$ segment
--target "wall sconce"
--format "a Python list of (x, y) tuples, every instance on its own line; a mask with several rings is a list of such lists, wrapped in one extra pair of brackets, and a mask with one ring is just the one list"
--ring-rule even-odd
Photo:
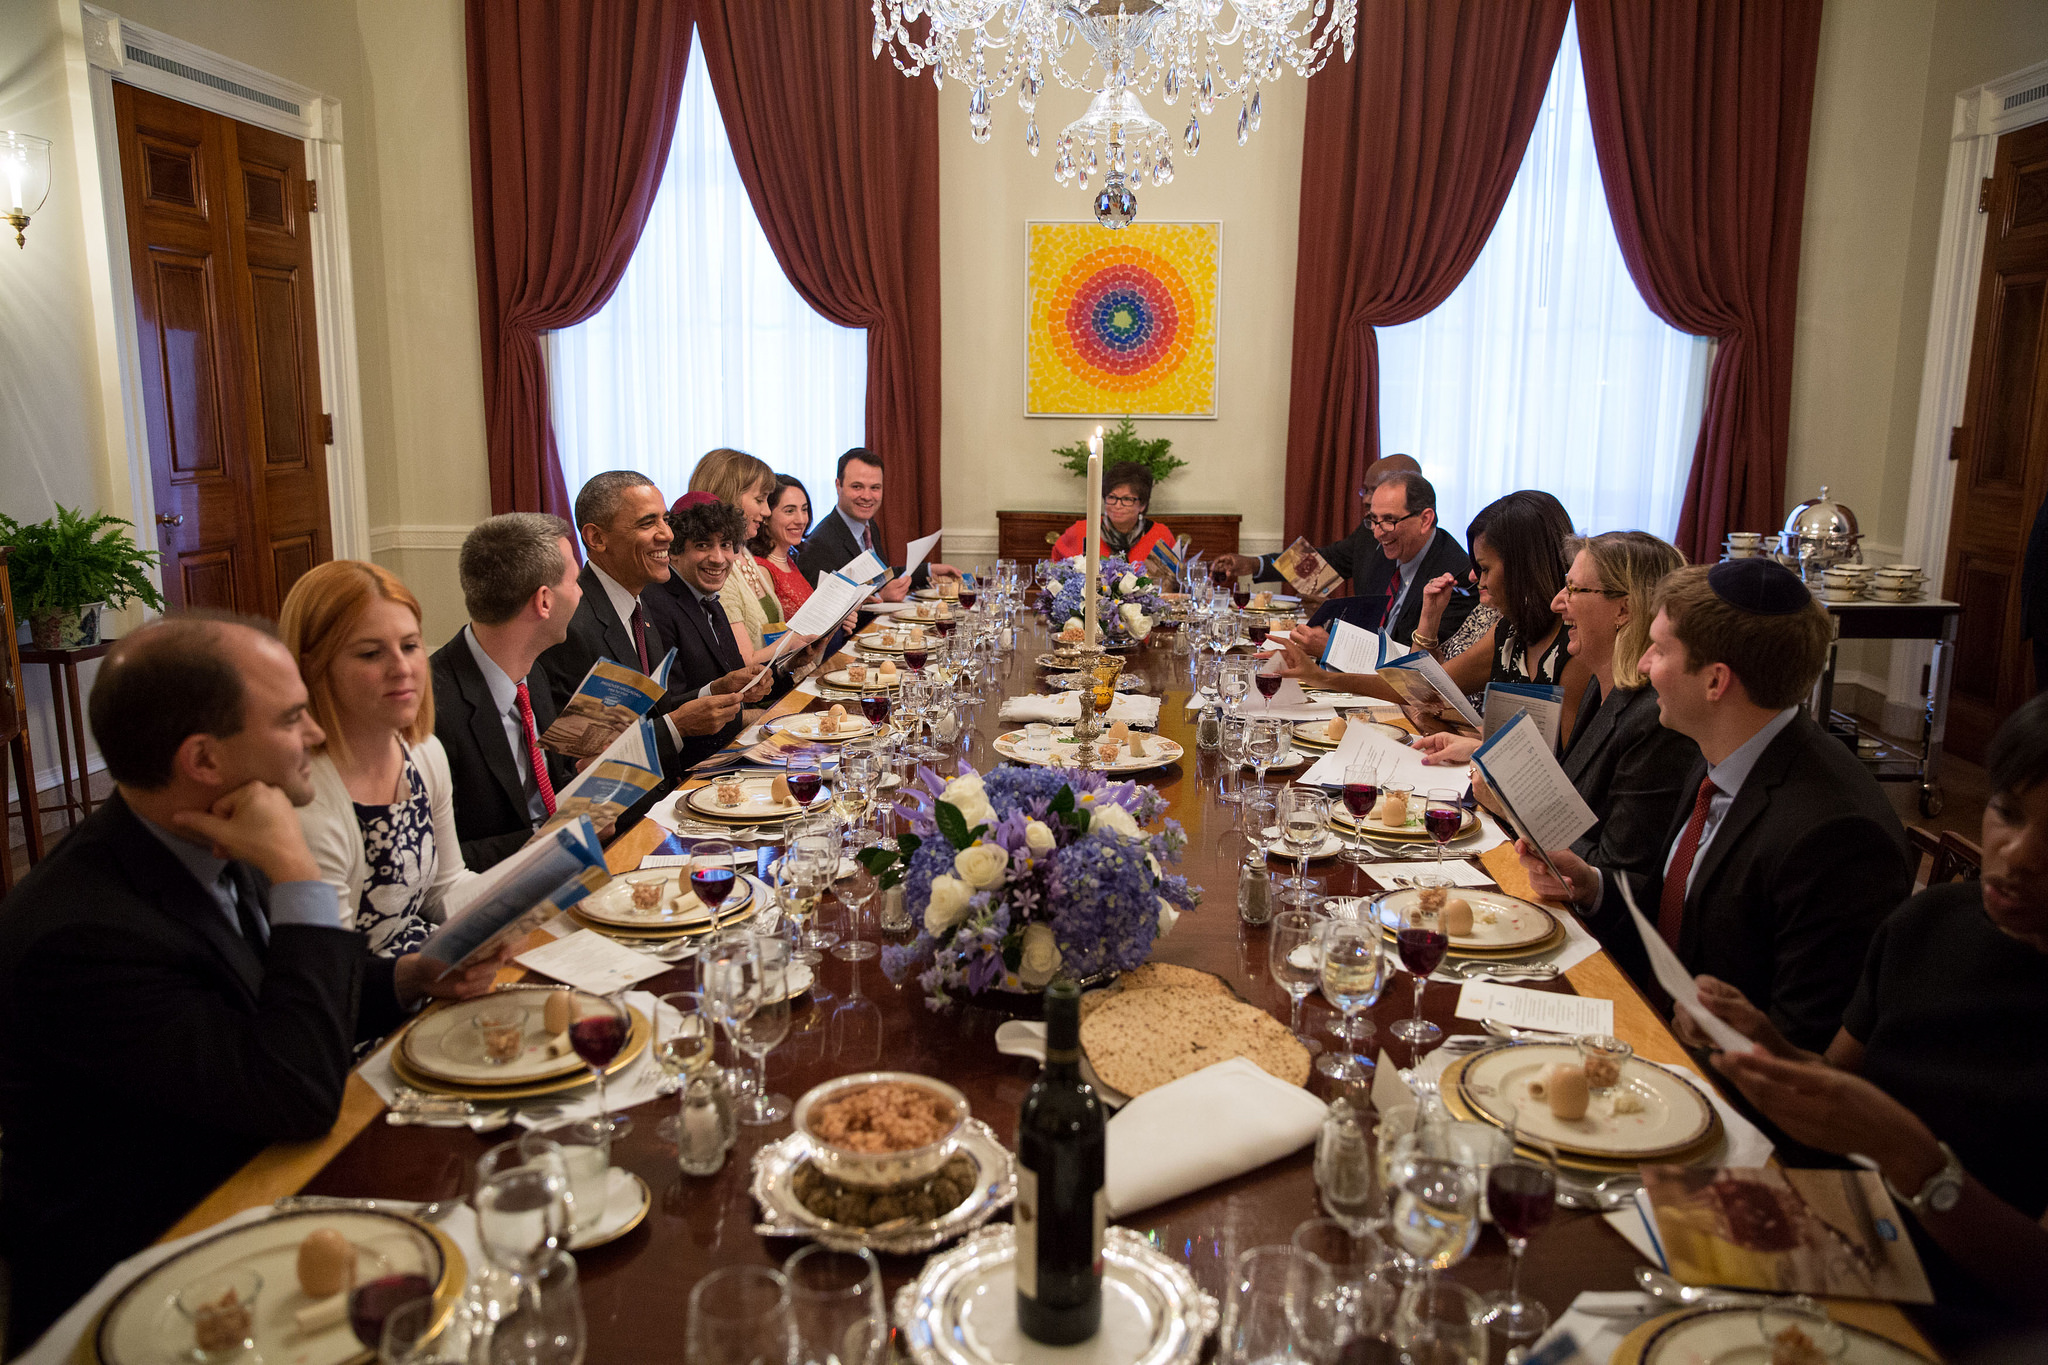
[(34, 214), (40, 211), (50, 186), (50, 142), (46, 139), (11, 131), (0, 131), (0, 174), (5, 180), (6, 221), (16, 230), (18, 248), (25, 248), (25, 229)]

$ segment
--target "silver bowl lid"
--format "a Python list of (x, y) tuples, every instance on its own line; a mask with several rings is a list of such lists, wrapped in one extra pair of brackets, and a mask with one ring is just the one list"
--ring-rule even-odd
[(1823, 485), (1818, 496), (1798, 504), (1787, 517), (1783, 529), (1786, 538), (1826, 541), (1853, 541), (1861, 536), (1855, 514), (1845, 505), (1831, 499), (1827, 486)]

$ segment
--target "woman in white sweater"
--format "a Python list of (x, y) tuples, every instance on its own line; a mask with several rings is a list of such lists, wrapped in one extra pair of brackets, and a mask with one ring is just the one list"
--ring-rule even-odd
[(327, 736), (313, 760), (314, 801), (300, 810), (302, 829), (324, 879), (339, 888), (344, 916), (379, 955), (393, 957), (416, 950), (443, 916), (447, 893), (475, 876), (463, 864), (452, 807), (452, 785), (444, 749), (433, 733), (432, 689), (417, 600), (395, 576), (375, 564), (333, 560), (300, 577), (283, 604), (279, 633), (297, 658), (313, 715)]

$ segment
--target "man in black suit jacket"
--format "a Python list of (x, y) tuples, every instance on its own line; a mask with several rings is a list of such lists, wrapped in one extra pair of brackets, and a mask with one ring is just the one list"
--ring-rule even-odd
[(312, 800), (310, 751), (323, 741), (292, 655), (264, 628), (221, 619), (173, 618), (134, 631), (103, 662), (90, 699), (92, 726), (117, 789), (0, 903), (0, 1245), (12, 1266), (10, 1345), (23, 1349), (116, 1262), (142, 1248), (268, 1142), (321, 1138), (337, 1118), (355, 1042), (382, 1034), (425, 994), (474, 994), (488, 988), (496, 961), (440, 984), (416, 954), (393, 961), (372, 956), (308, 851), (294, 806)]
[[(1380, 550), (1371, 520), (1371, 497), (1380, 484), (1397, 472), (1421, 473), (1421, 466), (1407, 454), (1393, 454), (1381, 457), (1368, 466), (1358, 492), (1367, 514), (1350, 534), (1315, 551), (1322, 561), (1351, 583), (1350, 599), (1383, 599), (1395, 565)], [(1256, 581), (1277, 581), (1276, 554), (1253, 556), (1234, 554), (1217, 556), (1213, 566), (1238, 578), (1249, 577)], [(1342, 619), (1355, 619), (1347, 612)], [(1332, 599), (1331, 605), (1347, 599)]]
[[(745, 553), (746, 520), (739, 510), (701, 491), (679, 499), (668, 520), (675, 539), (671, 547), (671, 575), (661, 590), (648, 592), (646, 600), (656, 609), (665, 635), (678, 650), (677, 674), (685, 678), (732, 676), (744, 667), (738, 640), (718, 595), (738, 554)], [(781, 665), (816, 655), (815, 648), (789, 653), (770, 671), (764, 701), (791, 684)], [(745, 722), (736, 716), (716, 737), (714, 748), (729, 742)]]
[(435, 726), (450, 765), (455, 819), (464, 863), (473, 871), (486, 870), (518, 850), (553, 812), (556, 794), (576, 776), (573, 762), (538, 746), (558, 712), (547, 678), (531, 672), (538, 655), (563, 641), (583, 595), (569, 525), (562, 519), (543, 513), (508, 513), (481, 521), (464, 540), (458, 567), (470, 623), (432, 656)]
[[(1369, 531), (1377, 548), (1377, 560), (1367, 564), (1359, 595), (1327, 602), (1312, 618), (1315, 624), (1295, 637), (1309, 656), (1319, 655), (1328, 637), (1323, 627), (1332, 619), (1342, 619), (1372, 632), (1384, 628), (1395, 643), (1413, 645), (1424, 602), (1424, 588), (1434, 579), (1448, 574), (1457, 586), (1467, 583), (1472, 567), (1465, 550), (1438, 525), (1434, 485), (1418, 473), (1396, 469), (1372, 489), (1369, 514), (1361, 529)], [(1461, 585), (1449, 600), (1438, 628), (1440, 641), (1454, 637), (1477, 601), (1475, 596)]]
[(1796, 575), (1760, 558), (1679, 570), (1664, 582), (1641, 666), (1657, 695), (1663, 724), (1695, 739), (1702, 755), (1669, 826), (1669, 853), (1659, 871), (1605, 876), (1572, 853), (1552, 851), (1565, 887), (1540, 870), (1531, 875), (1539, 894), (1578, 901), (1605, 942), (1625, 942), (1626, 913), (1617, 882), (1626, 875), (1637, 904), (1692, 972), (1737, 986), (1798, 1046), (1820, 1050), (1832, 1039), (1855, 988), (1873, 930), (1911, 892), (1911, 860), (1901, 822), (1873, 778), (1849, 750), (1797, 709), (1821, 671), (1833, 632), (1826, 614)]
[[(588, 558), (578, 578), (582, 595), (563, 641), (540, 654), (535, 664), (547, 679), (557, 711), (566, 704), (598, 658), (608, 658), (649, 673), (679, 641), (670, 634), (658, 594), (645, 594), (646, 587), (669, 578), (672, 536), (661, 491), (645, 476), (633, 471), (607, 471), (591, 478), (576, 497), (576, 517)], [(690, 666), (703, 661), (684, 654), (669, 678), (669, 694), (655, 707), (658, 757), (671, 778), (720, 748), (749, 696), (766, 691), (763, 668), (736, 668), (711, 675)]]
[[(836, 572), (869, 548), (886, 566), (891, 562), (872, 524), (881, 504), (883, 492), (883, 468), (881, 456), (858, 446), (839, 457), (835, 486), (838, 502), (833, 510), (822, 517), (797, 552), (796, 565), (814, 587), (822, 574)], [(902, 575), (900, 566), (890, 566), (891, 581), (876, 595), (880, 601), (902, 601), (910, 590), (924, 587), (932, 575), (959, 577), (959, 571), (949, 564), (929, 562), (919, 565), (909, 576)]]

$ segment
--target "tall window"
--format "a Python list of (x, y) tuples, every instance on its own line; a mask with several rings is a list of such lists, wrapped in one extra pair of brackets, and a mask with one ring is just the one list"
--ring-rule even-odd
[(1615, 239), (1596, 161), (1574, 20), (1568, 25), (1542, 110), (1504, 212), (1470, 274), (1441, 306), (1419, 321), (1380, 330), (1381, 449), (1417, 457), (1439, 489), (1446, 528), (1459, 535), (1468, 516), (1507, 491), (1531, 487), (1556, 493), (1582, 531), (1641, 529), (1669, 538), (1675, 529), (1701, 417), (1710, 342), (1671, 329), (1649, 310), (1631, 280)]
[(699, 47), (691, 56), (669, 160), (647, 223), (616, 293), (593, 318), (550, 335), (550, 375), (554, 423), (570, 495), (591, 475), (615, 467), (648, 473), (671, 499), (686, 490), (689, 474), (704, 452), (724, 445), (744, 450), (807, 484), (815, 514), (830, 508), (835, 460), (845, 449), (864, 443), (866, 330), (840, 327), (817, 314), (792, 288), (767, 243), (738, 172)]

